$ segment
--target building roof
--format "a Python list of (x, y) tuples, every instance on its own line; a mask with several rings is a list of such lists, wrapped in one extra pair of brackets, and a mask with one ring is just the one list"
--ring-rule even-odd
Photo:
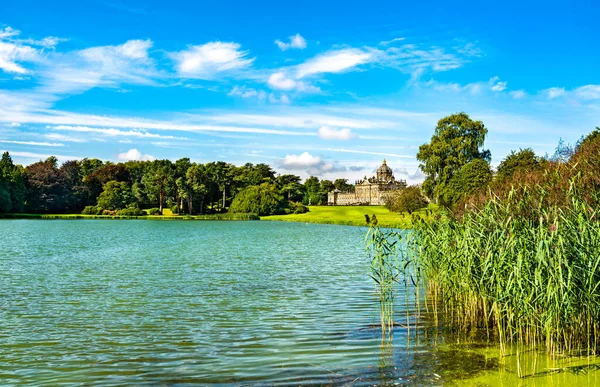
[(386, 173), (390, 174), (392, 173), (392, 169), (388, 166), (387, 165), (386, 161), (384, 158), (382, 165), (377, 169), (377, 173)]

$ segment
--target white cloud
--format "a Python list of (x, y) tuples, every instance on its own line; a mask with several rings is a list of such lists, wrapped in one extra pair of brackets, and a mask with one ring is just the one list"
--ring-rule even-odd
[(295, 34), (297, 35), (290, 36), (289, 39), (289, 43), (282, 42), (281, 40), (275, 40), (275, 44), (283, 51), (284, 51), (291, 48), (302, 49), (306, 48), (306, 40), (299, 34)]
[(29, 74), (31, 71), (22, 66), (21, 62), (36, 62), (42, 59), (43, 48), (53, 48), (60, 42), (66, 40), (55, 37), (46, 37), (41, 40), (27, 39), (18, 38), (21, 32), (8, 26), (0, 30), (0, 70), (9, 73), (13, 73), (18, 75)]
[(337, 129), (326, 126), (321, 126), (318, 132), (320, 138), (330, 140), (348, 140), (358, 137), (349, 128)]
[(269, 96), (269, 102), (271, 103), (275, 103), (288, 104), (290, 103), (290, 99), (289, 98), (286, 94), (282, 93), (278, 98), (274, 93), (270, 93)]
[(147, 132), (143, 132), (138, 130), (131, 130), (125, 131), (117, 129), (111, 128), (98, 128), (83, 126), (75, 126), (59, 125), (52, 128), (55, 130), (72, 131), (76, 132), (101, 134), (107, 136), (115, 137), (116, 136), (147, 138), (175, 139), (185, 139), (172, 136), (166, 136)]
[(48, 59), (46, 67), (40, 70), (42, 77), (42, 91), (54, 94), (71, 93), (76, 93), (85, 91), (95, 87), (107, 87), (114, 88), (119, 87), (122, 83), (148, 85), (154, 84), (158, 74), (154, 67), (154, 62), (149, 56), (149, 50), (153, 45), (152, 40), (130, 40), (122, 44), (92, 47), (63, 54), (57, 54)]
[(490, 89), (495, 92), (500, 92), (505, 90), (507, 86), (507, 82), (501, 82), (497, 76), (492, 78), (491, 78), (489, 82), (490, 84)]
[(16, 122), (12, 122), (10, 125), (10, 127), (20, 127), (21, 125), (20, 123)]
[(258, 90), (244, 86), (240, 86), (242, 87), (236, 85), (228, 94), (230, 96), (238, 96), (242, 98), (256, 98), (262, 101), (266, 99), (267, 93), (263, 90)]
[(553, 87), (548, 89), (542, 90), (542, 93), (545, 94), (548, 99), (553, 99), (562, 96), (566, 94), (566, 92), (564, 88)]
[(253, 63), (254, 58), (248, 58), (248, 51), (240, 51), (241, 45), (233, 42), (216, 42), (210, 42), (203, 45), (189, 46), (188, 49), (170, 54), (171, 58), (175, 61), (177, 70), (180, 76), (188, 78), (211, 79), (220, 73), (246, 68)]
[(293, 79), (287, 78), (283, 72), (278, 72), (271, 75), (268, 80), (268, 84), (274, 89), (283, 90), (292, 90), (297, 86), (297, 82)]
[(600, 99), (600, 85), (593, 85), (589, 84), (591, 85), (587, 85), (579, 87), (574, 90), (574, 94), (579, 98), (585, 100), (589, 100)]
[(396, 42), (403, 41), (407, 38), (401, 37), (397, 38), (394, 38), (390, 40), (386, 41), (381, 41), (378, 45), (387, 46)]
[(29, 46), (18, 43), (9, 42), (0, 40), (0, 69), (8, 73), (25, 74), (30, 72), (17, 62), (35, 61), (39, 59), (39, 51)]
[(22, 145), (38, 146), (55, 147), (61, 147), (65, 145), (61, 143), (36, 142), (34, 141), (27, 141), (7, 140), (0, 140), (0, 143), (6, 143)]
[(313, 167), (317, 167), (323, 163), (322, 159), (320, 157), (311, 155), (307, 151), (299, 155), (286, 155), (284, 159), (282, 160), (281, 165), (283, 168), (292, 169), (305, 169)]
[(308, 76), (324, 73), (338, 73), (352, 69), (362, 64), (371, 62), (374, 58), (374, 54), (357, 48), (347, 48), (345, 49), (333, 50), (317, 56), (297, 66), (297, 78), (302, 78)]
[(527, 95), (525, 91), (523, 90), (518, 90), (510, 92), (510, 95), (515, 99), (521, 99), (526, 97)]
[(50, 133), (48, 134), (44, 134), (43, 137), (53, 140), (55, 140), (67, 142), (82, 143), (86, 142), (86, 140), (65, 135), (56, 133)]
[(131, 160), (140, 161), (150, 161), (155, 160), (155, 157), (151, 155), (147, 154), (142, 154), (141, 152), (134, 148), (131, 149), (127, 151), (128, 152), (118, 154), (118, 159), (124, 161), (133, 161)]

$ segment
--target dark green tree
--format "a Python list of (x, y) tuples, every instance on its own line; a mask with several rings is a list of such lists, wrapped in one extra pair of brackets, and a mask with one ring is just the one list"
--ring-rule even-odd
[(354, 187), (353, 185), (348, 183), (348, 179), (339, 178), (335, 180), (333, 184), (334, 184), (335, 188), (343, 192), (349, 192), (353, 191)]
[(275, 184), (268, 183), (264, 183), (258, 186), (249, 186), (238, 193), (231, 203), (230, 210), (233, 213), (254, 213), (263, 216), (283, 213), (283, 210), (285, 206), (285, 201), (283, 197), (279, 192)]
[(447, 206), (451, 206), (457, 203), (462, 197), (469, 196), (488, 186), (492, 178), (492, 172), (488, 163), (481, 159), (474, 159), (461, 168), (453, 177), (444, 193), (443, 204)]
[(24, 178), (26, 189), (26, 211), (34, 213), (61, 213), (65, 211), (66, 204), (64, 199), (68, 197), (70, 193), (65, 185), (63, 173), (57, 166), (57, 159), (50, 156), (47, 160), (34, 163), (26, 167), (24, 173)]
[(188, 170), (186, 174), (186, 185), (189, 190), (187, 197), (188, 205), (188, 209), (191, 214), (194, 210), (194, 202), (199, 203), (198, 208), (199, 213), (203, 214), (205, 199), (209, 192), (209, 187), (210, 183), (208, 174), (206, 172), (205, 166), (201, 164), (193, 164)]
[(322, 197), (321, 193), (322, 191), (320, 182), (318, 178), (314, 176), (310, 176), (305, 182), (304, 185), (306, 193), (304, 198), (303, 203), (309, 205), (316, 205), (321, 204)]
[(102, 209), (111, 210), (118, 210), (126, 208), (135, 202), (135, 198), (128, 183), (116, 181), (113, 180), (106, 183), (104, 186), (103, 192), (99, 195), (97, 205)]
[(222, 161), (214, 162), (206, 164), (206, 171), (209, 175), (212, 181), (218, 186), (219, 190), (222, 194), (221, 210), (224, 210), (226, 207), (226, 194), (227, 188), (232, 186), (234, 182), (234, 178), (235, 166), (229, 164)]
[(443, 198), (447, 191), (449, 183), (457, 172), (465, 165), (475, 159), (480, 159), (488, 162), (492, 159), (489, 150), (482, 149), (487, 132), (483, 122), (472, 120), (466, 113), (462, 112), (445, 117), (439, 120), (432, 137), (430, 143), (421, 145), (416, 158), (421, 162), (420, 167), (426, 177), (423, 186), (423, 191), (431, 198), (437, 201)]
[(21, 166), (15, 166), (8, 152), (4, 152), (0, 161), (0, 212), (22, 212), (24, 208), (25, 195), (26, 189), (23, 176), (23, 170)]
[(158, 202), (159, 210), (162, 215), (162, 213), (164, 204), (166, 199), (172, 192), (175, 174), (173, 164), (170, 160), (154, 160), (148, 167), (143, 177), (143, 183), (145, 187), (149, 198)]
[(542, 168), (542, 162), (541, 158), (536, 156), (534, 151), (530, 148), (525, 149), (521, 149), (517, 152), (513, 151), (504, 159), (500, 163), (497, 170), (496, 176), (501, 182), (511, 177), (518, 171), (533, 171)]
[(390, 211), (397, 212), (407, 212), (410, 214), (427, 206), (427, 201), (421, 192), (421, 188), (415, 185), (411, 185), (387, 197), (386, 202), (386, 206)]

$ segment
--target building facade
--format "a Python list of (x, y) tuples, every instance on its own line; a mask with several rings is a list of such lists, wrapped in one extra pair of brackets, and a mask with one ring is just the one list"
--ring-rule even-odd
[(364, 179), (356, 181), (354, 192), (343, 192), (336, 189), (328, 193), (328, 205), (384, 205), (386, 196), (391, 194), (398, 190), (406, 187), (406, 181), (402, 180), (396, 180), (391, 169), (387, 164), (385, 159), (382, 164), (376, 171), (376, 175), (369, 178), (365, 176)]

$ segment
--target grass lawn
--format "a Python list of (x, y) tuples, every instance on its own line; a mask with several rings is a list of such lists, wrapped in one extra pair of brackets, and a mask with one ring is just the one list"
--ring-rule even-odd
[[(371, 215), (376, 215), (379, 225), (383, 227), (398, 228), (411, 228), (411, 216), (407, 213), (397, 213), (391, 212), (383, 206), (309, 206), (310, 212), (303, 214), (297, 214), (266, 216), (262, 216), (260, 220), (301, 222), (312, 223), (334, 224), (360, 226), (366, 226), (365, 214)], [(425, 210), (420, 210), (414, 213), (424, 218), (431, 219), (433, 215), (439, 211), (436, 205), (429, 205), (429, 212)]]

